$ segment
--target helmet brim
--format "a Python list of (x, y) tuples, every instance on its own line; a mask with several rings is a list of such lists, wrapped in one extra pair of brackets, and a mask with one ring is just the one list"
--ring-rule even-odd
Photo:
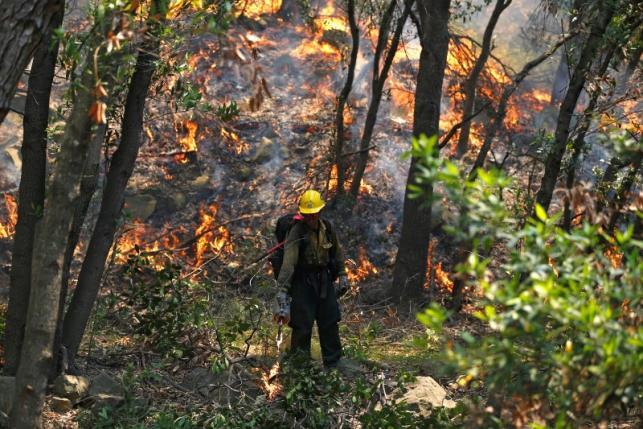
[(321, 206), (316, 207), (312, 208), (304, 208), (300, 207), (298, 211), (302, 214), (313, 214), (318, 213), (325, 207), (325, 203), (322, 203)]

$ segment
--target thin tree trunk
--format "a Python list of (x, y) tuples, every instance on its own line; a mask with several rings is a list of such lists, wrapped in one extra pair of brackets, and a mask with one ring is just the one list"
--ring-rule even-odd
[[(570, 204), (569, 194), (574, 185), (575, 181), (576, 171), (578, 167), (580, 157), (585, 145), (585, 138), (588, 130), (601, 93), (600, 88), (596, 88), (592, 94), (578, 130), (578, 133), (572, 146), (572, 155), (567, 169), (566, 184), (566, 188), (568, 192), (568, 197), (564, 200), (563, 227), (567, 231), (571, 228), (572, 214)], [(604, 57), (598, 69), (597, 74), (599, 81), (606, 73), (615, 50), (613, 46)]]
[(69, 214), (73, 209), (74, 200), (78, 195), (80, 181), (88, 150), (91, 126), (90, 119), (87, 113), (93, 100), (90, 90), (93, 86), (94, 76), (86, 69), (81, 79), (81, 83), (73, 99), (73, 108), (66, 126), (65, 132), (50, 184), (47, 190), (46, 204), (43, 217), (36, 226), (32, 266), (32, 280), (24, 342), (16, 379), (16, 392), (10, 418), (12, 429), (41, 427), (41, 415), (48, 376), (52, 361), (52, 350), (58, 311), (64, 254), (72, 220)]
[[(550, 103), (553, 105), (561, 103), (563, 100), (569, 84), (570, 76), (570, 61), (574, 62), (577, 57), (576, 52), (576, 46), (571, 39), (568, 44), (565, 44), (565, 49), (561, 52), (561, 56), (558, 67), (554, 76), (554, 80), (550, 96)], [(569, 33), (574, 33), (578, 30), (579, 26), (582, 22), (583, 7), (588, 3), (588, 0), (574, 0), (568, 22)]]
[[(464, 98), (462, 118), (467, 118), (473, 114), (476, 97), (476, 88), (479, 77), (486, 63), (491, 52), (491, 45), (493, 33), (502, 12), (511, 4), (512, 0), (496, 0), (495, 6), (484, 32), (480, 53), (468, 77), (463, 86), (463, 94)], [(467, 151), (471, 124), (470, 120), (464, 122), (461, 128), (457, 146), (457, 156), (462, 157)]]
[(616, 193), (612, 208), (613, 210), (608, 223), (608, 231), (612, 231), (615, 227), (621, 214), (621, 211), (628, 198), (631, 189), (640, 171), (643, 154), (640, 150), (634, 160), (627, 175), (623, 179)]
[(56, 331), (52, 352), (54, 359), (50, 374), (50, 380), (62, 372), (66, 372), (67, 363), (65, 358), (67, 355), (66, 351), (61, 349), (62, 335), (62, 320), (64, 315), (65, 305), (68, 290), (70, 274), (70, 268), (74, 252), (77, 246), (89, 206), (98, 184), (101, 150), (107, 131), (107, 124), (100, 124), (97, 129), (94, 136), (95, 141), (91, 144), (80, 185), (80, 191), (75, 206), (73, 218), (64, 258), (59, 308)]
[(35, 226), (42, 213), (45, 194), (47, 130), (49, 115), (49, 103), (59, 43), (51, 45), (53, 28), (61, 27), (64, 13), (63, 2), (59, 1), (60, 5), (51, 21), (51, 28), (36, 52), (29, 77), (23, 124), (22, 165), (19, 194), (18, 219), (14, 238), (10, 279), (10, 293), (4, 342), (5, 350), (4, 374), (15, 375), (18, 367), (27, 315), (31, 282), (32, 255)]
[(61, 0), (3, 0), (0, 12), (0, 125), (10, 109), (10, 104), (21, 76), (39, 44), (49, 31), (53, 17), (57, 13), (65, 6)]
[(623, 161), (618, 155), (614, 155), (610, 160), (604, 172), (602, 177), (597, 186), (597, 190), (598, 196), (596, 206), (596, 211), (599, 212), (603, 210), (609, 203), (610, 198), (608, 194), (613, 187), (616, 180), (618, 171), (628, 165), (628, 163)]
[(65, 316), (63, 327), (63, 343), (68, 353), (69, 358), (73, 360), (78, 351), (91, 311), (99, 290), (106, 259), (113, 241), (118, 219), (122, 208), (125, 189), (134, 167), (142, 141), (141, 134), (145, 102), (158, 55), (159, 43), (157, 38), (153, 37), (146, 41), (139, 52), (136, 67), (130, 82), (121, 131), (121, 141), (112, 158), (103, 195), (99, 214), (81, 270), (73, 297)]
[(380, 57), (386, 47), (390, 22), (396, 5), (396, 1), (392, 0), (390, 5), (383, 17), (374, 58), (371, 101), (369, 107), (360, 144), (360, 149), (358, 161), (351, 184), (350, 193), (355, 200), (358, 196), (361, 183), (368, 161), (370, 149), (369, 148), (377, 118), (378, 111), (382, 96), (384, 86), (397, 49), (403, 28), (410, 12), (413, 0), (406, 0), (404, 9), (396, 24), (395, 30), (381, 70), (380, 69)]
[(505, 87), (501, 96), (498, 107), (487, 132), (482, 146), (480, 149), (469, 174), (469, 180), (473, 180), (476, 170), (484, 165), (486, 157), (497, 134), (502, 127), (506, 115), (508, 102), (510, 98), (522, 82), (529, 74), (532, 70), (554, 54), (558, 48), (564, 44), (573, 35), (570, 35), (556, 43), (551, 49), (540, 56), (528, 62), (519, 73), (517, 73), (513, 79), (513, 82)]
[[(422, 134), (429, 136), (438, 135), (443, 81), (450, 34), (448, 28), (450, 0), (418, 0), (418, 8), (423, 36), (416, 90), (413, 133), (416, 137)], [(431, 220), (431, 205), (411, 197), (407, 186), (405, 193), (403, 219), (399, 246), (393, 273), (392, 296), (398, 302), (410, 303), (412, 299), (421, 296), (426, 272)], [(412, 159), (410, 164), (407, 185), (416, 184), (416, 161)], [(430, 186), (423, 190), (431, 197), (434, 190)], [(400, 309), (405, 312), (408, 308), (404, 306)]]
[(578, 98), (586, 81), (586, 76), (592, 62), (596, 56), (607, 28), (615, 11), (613, 2), (609, 0), (599, 1), (598, 15), (595, 19), (586, 42), (583, 47), (578, 63), (575, 68), (564, 100), (561, 106), (556, 128), (554, 141), (545, 162), (545, 169), (540, 188), (536, 196), (536, 201), (547, 211), (549, 207), (558, 177), (562, 160), (567, 145), (570, 132), (570, 125)]
[(347, 73), (347, 78), (338, 98), (336, 117), (335, 156), (335, 163), (337, 167), (337, 193), (336, 200), (341, 199), (344, 193), (345, 173), (346, 172), (345, 161), (343, 154), (344, 146), (344, 110), (346, 102), (352, 88), (359, 49), (359, 29), (355, 17), (355, 4), (354, 0), (348, 0), (348, 8), (347, 13), (352, 41), (351, 53)]

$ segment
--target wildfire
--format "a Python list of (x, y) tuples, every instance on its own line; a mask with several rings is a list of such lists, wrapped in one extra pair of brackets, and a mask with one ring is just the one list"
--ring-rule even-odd
[(233, 250), (229, 231), (224, 226), (214, 227), (214, 223), (218, 210), (218, 204), (213, 203), (206, 209), (205, 205), (201, 204), (199, 211), (200, 224), (195, 231), (195, 236), (197, 237), (196, 250), (195, 265), (199, 266), (203, 263), (205, 254), (210, 251), (217, 253), (222, 251), (230, 254)]
[(187, 131), (187, 134), (183, 137), (179, 139), (179, 143), (183, 152), (175, 156), (176, 162), (184, 163), (188, 163), (188, 158), (185, 153), (193, 152), (197, 151), (196, 135), (198, 128), (198, 126), (196, 122), (190, 120), (186, 120), (183, 124), (184, 129)]
[(278, 382), (277, 378), (280, 372), (280, 363), (278, 360), (271, 368), (268, 372), (263, 372), (261, 379), (261, 387), (264, 391), (266, 395), (267, 400), (270, 401), (274, 400), (282, 391), (282, 385)]
[(427, 273), (424, 288), (429, 290), (432, 282), (435, 281), (439, 288), (448, 292), (452, 292), (454, 284), (452, 279), (450, 278), (449, 273), (442, 268), (442, 260), (436, 264), (433, 263), (435, 246), (438, 242), (434, 239), (432, 239), (429, 245), (427, 260)]
[(5, 193), (4, 196), (5, 204), (7, 211), (8, 215), (8, 219), (6, 224), (0, 223), (0, 238), (7, 238), (12, 236), (15, 232), (15, 226), (17, 222), (17, 205), (14, 197), (7, 193)]
[(151, 253), (152, 265), (157, 271), (165, 267), (165, 255), (156, 252), (165, 249), (172, 249), (176, 248), (180, 245), (181, 241), (179, 233), (184, 232), (184, 228), (178, 228), (171, 231), (169, 225), (165, 225), (160, 232), (151, 226), (140, 221), (135, 220), (131, 228), (126, 228), (125, 232), (119, 237), (116, 248), (117, 252), (115, 260), (119, 263), (126, 263), (128, 254), (138, 248), (142, 253)]
[(233, 151), (238, 155), (244, 154), (249, 150), (249, 146), (247, 142), (242, 141), (238, 135), (233, 131), (224, 129), (226, 128), (221, 128), (220, 134), (222, 138), (226, 143), (227, 147)]
[(614, 269), (622, 268), (622, 264), (623, 254), (618, 251), (615, 247), (611, 247), (607, 249), (606, 249), (604, 253), (610, 262), (610, 263)]
[(275, 14), (280, 8), (283, 0), (243, 0), (235, 3), (237, 6), (237, 17), (242, 15), (251, 19), (255, 19), (264, 14)]
[[(336, 164), (333, 164), (330, 174), (328, 185), (328, 189), (331, 193), (337, 191), (338, 181), (338, 168)], [(372, 195), (374, 190), (373, 186), (367, 183), (363, 177), (360, 182), (359, 194)], [(346, 181), (344, 187), (345, 191), (348, 191), (350, 187), (350, 183)]]
[(347, 270), (347, 278), (352, 284), (356, 284), (365, 280), (368, 278), (378, 274), (378, 270), (368, 259), (366, 250), (364, 246), (360, 245), (358, 252), (358, 259), (356, 268)]

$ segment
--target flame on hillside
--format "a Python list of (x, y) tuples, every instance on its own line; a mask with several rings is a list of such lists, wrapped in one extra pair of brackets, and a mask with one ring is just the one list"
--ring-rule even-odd
[(198, 147), (197, 146), (196, 137), (198, 126), (196, 122), (189, 120), (183, 121), (183, 126), (187, 134), (183, 137), (179, 139), (179, 143), (183, 153), (175, 154), (175, 160), (180, 163), (188, 163), (188, 157), (185, 153), (196, 152)]
[(275, 14), (280, 8), (283, 0), (242, 0), (235, 3), (236, 7), (236, 16), (241, 16), (242, 15), (251, 19), (256, 19), (265, 14)]
[(8, 216), (6, 223), (0, 222), (0, 238), (7, 238), (13, 236), (15, 232), (15, 226), (17, 222), (17, 204), (15, 198), (11, 195), (5, 192), (4, 196), (5, 204)]
[[(335, 193), (337, 189), (338, 185), (338, 168), (336, 164), (332, 165), (328, 183), (328, 189), (330, 193)], [(372, 195), (374, 191), (373, 186), (366, 182), (363, 177), (360, 182), (359, 195)], [(350, 188), (350, 182), (346, 181), (344, 185), (345, 192), (348, 192)]]
[(248, 152), (249, 148), (249, 144), (241, 139), (238, 134), (231, 130), (226, 130), (225, 128), (221, 128), (220, 134), (227, 147), (236, 154), (240, 155)]
[(623, 254), (615, 247), (610, 247), (605, 250), (604, 255), (609, 259), (610, 263), (614, 269), (617, 269), (622, 267)]
[(230, 238), (230, 234), (228, 230), (225, 226), (215, 226), (214, 222), (218, 211), (218, 204), (212, 203), (206, 208), (205, 204), (201, 204), (199, 211), (199, 217), (200, 223), (195, 232), (195, 237), (198, 237), (195, 246), (195, 265), (198, 266), (204, 262), (204, 257), (207, 253), (212, 252), (218, 254), (219, 252), (232, 253), (233, 247)]
[(373, 276), (378, 274), (378, 269), (369, 261), (365, 247), (361, 244), (358, 250), (358, 258), (356, 266), (353, 268), (348, 267), (347, 272), (347, 277), (350, 282), (354, 285), (367, 279)]
[(441, 261), (434, 265), (434, 251), (437, 243), (436, 239), (432, 239), (429, 245), (427, 260), (427, 266), (426, 277), (424, 285), (424, 289), (430, 289), (433, 282), (442, 290), (451, 293), (453, 289), (454, 283), (449, 274), (449, 273), (442, 268), (442, 261)]
[(260, 386), (265, 393), (268, 401), (272, 401), (282, 392), (283, 388), (281, 384), (278, 380), (278, 376), (280, 372), (280, 363), (278, 360), (267, 372), (263, 372), (261, 376), (261, 382)]
[[(157, 270), (164, 269), (167, 257), (160, 250), (175, 249), (180, 245), (181, 241), (179, 234), (186, 231), (182, 226), (171, 231), (169, 225), (165, 225), (161, 232), (150, 225), (135, 220), (131, 227), (125, 229), (123, 233), (118, 239), (116, 247), (116, 255), (115, 259), (117, 263), (126, 263), (129, 254), (137, 249), (142, 253), (149, 253), (152, 267)], [(184, 252), (182, 252), (177, 256), (181, 256)]]

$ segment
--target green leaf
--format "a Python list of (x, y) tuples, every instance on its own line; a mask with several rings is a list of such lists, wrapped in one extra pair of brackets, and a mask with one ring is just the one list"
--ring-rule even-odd
[(535, 208), (535, 213), (538, 219), (542, 221), (542, 222), (546, 222), (548, 220), (548, 216), (546, 211), (545, 210), (540, 204), (536, 203)]

